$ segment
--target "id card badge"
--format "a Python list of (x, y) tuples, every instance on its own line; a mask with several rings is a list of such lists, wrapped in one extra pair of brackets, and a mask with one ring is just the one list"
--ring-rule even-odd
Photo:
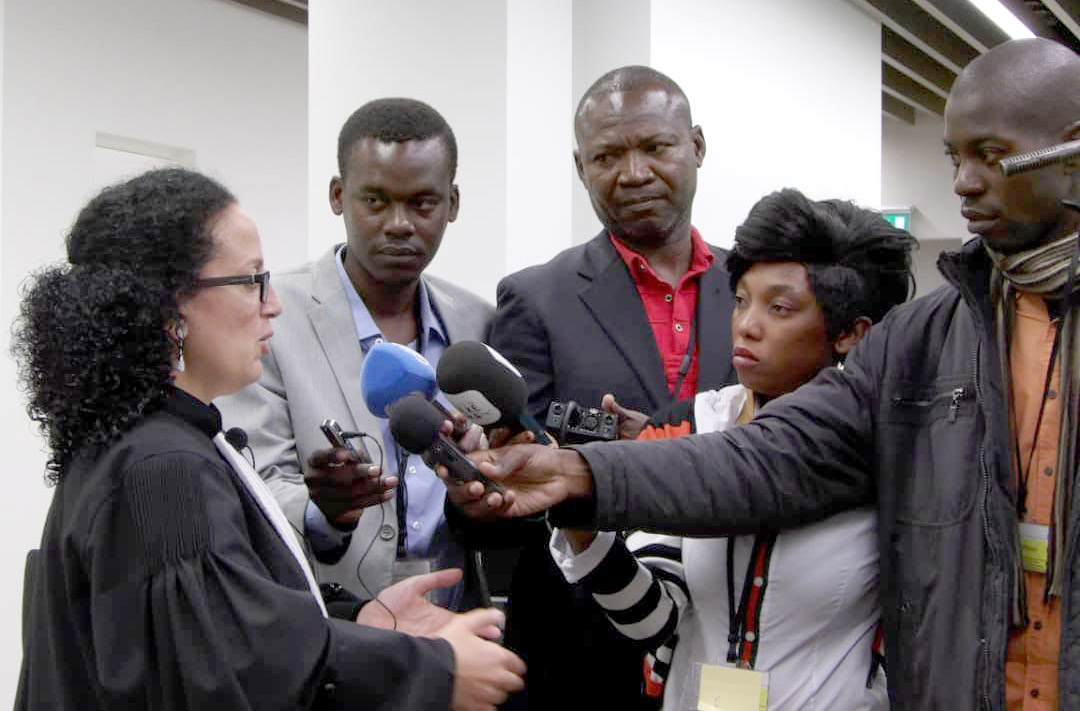
[(1049, 527), (1026, 523), (1019, 523), (1019, 529), (1021, 544), (1021, 551), (1024, 570), (1029, 572), (1046, 574), (1048, 561)]
[[(393, 563), (391, 584), (395, 584), (411, 577), (428, 573), (433, 570), (432, 560), (427, 558), (405, 558), (401, 559), (396, 559)], [(431, 601), (432, 592), (425, 594), (429, 601)]]
[(767, 711), (768, 706), (769, 672), (738, 668), (725, 664), (708, 664), (696, 663), (688, 681), (691, 688), (697, 690), (696, 701), (693, 693), (689, 694), (694, 704), (687, 708), (691, 711)]

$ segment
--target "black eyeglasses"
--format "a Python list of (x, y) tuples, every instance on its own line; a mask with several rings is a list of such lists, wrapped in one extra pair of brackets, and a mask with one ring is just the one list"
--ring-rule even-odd
[(202, 288), (228, 285), (259, 284), (259, 298), (261, 303), (266, 303), (268, 297), (270, 272), (265, 270), (263, 273), (239, 276), (231, 276), (215, 277), (195, 280), (194, 285), (197, 288)]

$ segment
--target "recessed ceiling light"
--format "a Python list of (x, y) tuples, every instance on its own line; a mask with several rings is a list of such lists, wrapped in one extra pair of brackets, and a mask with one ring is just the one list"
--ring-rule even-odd
[(968, 0), (972, 4), (994, 23), (1012, 39), (1031, 38), (1036, 36), (1029, 28), (998, 0)]

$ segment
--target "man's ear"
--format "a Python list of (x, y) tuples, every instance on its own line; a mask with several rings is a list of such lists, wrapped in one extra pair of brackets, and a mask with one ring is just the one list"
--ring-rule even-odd
[(699, 168), (702, 166), (706, 151), (706, 143), (702, 128), (699, 124), (691, 129), (691, 135), (695, 150), (696, 163)]
[(582, 159), (581, 155), (579, 150), (575, 150), (573, 154), (576, 171), (579, 178), (583, 184), (585, 183), (584, 170)]
[(449, 198), (450, 198), (450, 205), (448, 222), (453, 222), (457, 218), (460, 205), (460, 196), (459, 189), (457, 184), (452, 184), (451, 186)]
[(335, 176), (331, 178), (329, 186), (329, 201), (333, 214), (340, 216), (343, 212), (343, 203), (342, 199), (343, 187), (343, 179), (339, 176)]
[(833, 344), (833, 349), (836, 356), (843, 359), (868, 332), (872, 326), (872, 322), (870, 318), (864, 316), (860, 316), (854, 320), (848, 330), (840, 335)]

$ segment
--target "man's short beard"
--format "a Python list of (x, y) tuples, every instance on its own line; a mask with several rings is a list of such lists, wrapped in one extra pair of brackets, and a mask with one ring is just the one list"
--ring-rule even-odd
[(1057, 234), (1060, 223), (1056, 222), (1006, 222), (1006, 228), (1008, 232), (1008, 237), (987, 240), (990, 247), (1001, 254), (1015, 254), (1041, 245), (1060, 236)]

